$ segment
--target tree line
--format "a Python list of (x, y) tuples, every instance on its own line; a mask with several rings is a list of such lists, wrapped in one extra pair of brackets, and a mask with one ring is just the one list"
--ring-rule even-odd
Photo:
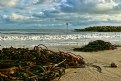
[(86, 31), (99, 32), (121, 32), (121, 26), (92, 26), (94, 27), (89, 27), (82, 29), (73, 29), (78, 32), (82, 31)]

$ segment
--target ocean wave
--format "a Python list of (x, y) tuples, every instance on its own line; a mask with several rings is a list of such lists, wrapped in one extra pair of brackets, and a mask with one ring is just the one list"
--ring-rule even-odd
[(82, 46), (87, 44), (92, 41), (97, 40), (102, 40), (110, 42), (113, 44), (121, 45), (121, 33), (119, 32), (102, 32), (104, 33), (100, 32), (72, 32), (66, 33), (63, 31), (53, 31), (55, 32), (49, 31), (49, 30), (45, 32), (46, 31), (41, 30), (41, 31), (40, 33), (40, 29), (39, 31), (1, 31), (0, 36), (0, 45), (3, 47), (8, 47), (12, 46), (19, 47), (32, 47), (39, 44), (43, 44), (47, 46), (52, 46), (69, 45), (75, 45)]
[(16, 32), (15, 35), (8, 35), (10, 34), (4, 35), (0, 35), (0, 40), (75, 40), (79, 39), (77, 40), (82, 39), (111, 39), (109, 38), (113, 39), (111, 38), (116, 38), (120, 39), (121, 37), (121, 33), (119, 34), (98, 34), (100, 33), (93, 34), (89, 33), (81, 34), (75, 34), (61, 35), (44, 35), (40, 34), (42, 35), (37, 34), (39, 35), (34, 35), (34, 32), (31, 36), (30, 34), (28, 35), (16, 35)]

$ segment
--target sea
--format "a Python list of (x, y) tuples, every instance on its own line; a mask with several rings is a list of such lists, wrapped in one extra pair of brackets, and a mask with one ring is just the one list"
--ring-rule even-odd
[(69, 45), (73, 45), (82, 46), (88, 44), (90, 42), (97, 40), (103, 40), (109, 42), (113, 43), (111, 44), (121, 45), (121, 32), (76, 32), (72, 29), (67, 30), (63, 29), (13, 29), (15, 30), (10, 29), (8, 30), (0, 30), (0, 47), (11, 47), (9, 46), (18, 47), (32, 47), (36, 46), (40, 44), (43, 44), (47, 46), (54, 46)]

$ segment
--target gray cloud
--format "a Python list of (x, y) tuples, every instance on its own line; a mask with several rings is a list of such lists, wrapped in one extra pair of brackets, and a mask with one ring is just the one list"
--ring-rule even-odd
[[(21, 1), (15, 0), (10, 0), (4, 1), (6, 0), (0, 0), (0, 5), (11, 6), (13, 7), (14, 5), (14, 8), (18, 8), (17, 12), (21, 11), (19, 12), (21, 13), (22, 11), (20, 10), (23, 10), (23, 13), (28, 13), (28, 10), (31, 11), (31, 13), (37, 14), (41, 12), (43, 12), (45, 16), (56, 14), (52, 12), (60, 12), (60, 13), (62, 12), (67, 13), (65, 12), (78, 13), (85, 13), (83, 14), (87, 13), (91, 14), (92, 13), (97, 14), (95, 13), (100, 13), (100, 14), (104, 13), (104, 14), (109, 12), (109, 13), (113, 12), (112, 13), (116, 12), (116, 13), (121, 11), (121, 1), (119, 0), (95, 0), (97, 1), (89, 0), (19, 0)], [(27, 12), (24, 11), (26, 11), (27, 9)]]
[(119, 8), (117, 9), (121, 11), (121, 6), (120, 8), (121, 1), (117, 0), (113, 1), (115, 0), (95, 0), (97, 1), (91, 0), (61, 0), (59, 4), (60, 9), (62, 10), (60, 11), (67, 12), (78, 12), (82, 13), (80, 12), (87, 13), (103, 13), (113, 11), (116, 9), (114, 8)]
[[(3, 19), (13, 20), (17, 21), (18, 20), (29, 20), (33, 19), (41, 20), (41, 22), (43, 18), (48, 19), (52, 19), (53, 21), (57, 21), (61, 23), (69, 22), (73, 24), (74, 26), (78, 25), (78, 26), (82, 24), (84, 25), (93, 23), (94, 24), (98, 22), (109, 22), (109, 23), (113, 21), (117, 22), (121, 22), (121, 14), (120, 16), (121, 8), (121, 0), (86, 0), (0, 0), (0, 12), (1, 18), (0, 16), (0, 21), (3, 21)], [(6, 22), (8, 22), (7, 20)], [(34, 21), (33, 23), (35, 23)], [(36, 24), (38, 24), (37, 22)], [(52, 23), (53, 25), (53, 22)], [(55, 22), (54, 23), (55, 25)]]

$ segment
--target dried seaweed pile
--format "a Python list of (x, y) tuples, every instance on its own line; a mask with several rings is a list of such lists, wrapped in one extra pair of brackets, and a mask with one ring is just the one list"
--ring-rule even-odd
[(39, 46), (35, 46), (34, 49), (22, 48), (14, 48), (12, 47), (8, 48), (4, 48), (1, 50), (0, 51), (0, 81), (50, 81), (54, 79), (60, 80), (59, 79), (65, 72), (65, 68), (70, 67), (82, 67), (86, 64), (85, 63), (82, 57), (74, 54), (72, 53), (67, 53), (59, 51), (60, 52), (55, 52), (51, 50), (49, 50), (46, 46), (42, 45), (37, 45)]
[(84, 46), (80, 48), (75, 48), (72, 50), (76, 51), (80, 51), (89, 52), (96, 51), (107, 50), (111, 50), (116, 49), (117, 46), (116, 45), (112, 45), (110, 42), (106, 42), (102, 40), (95, 40), (97, 41), (89, 42), (89, 44)]

